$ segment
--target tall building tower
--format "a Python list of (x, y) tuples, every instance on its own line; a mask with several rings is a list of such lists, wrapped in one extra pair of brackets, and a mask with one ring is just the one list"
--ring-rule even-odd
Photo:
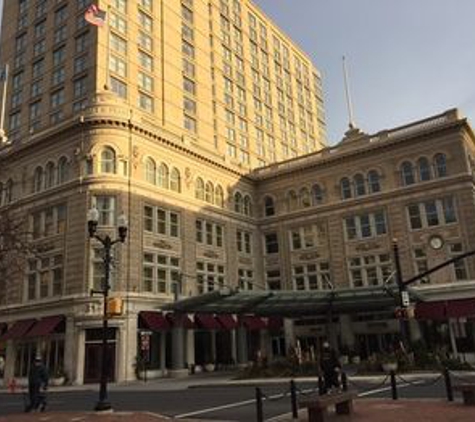
[(5, 129), (8, 140), (0, 146), (0, 211), (5, 222), (7, 216), (22, 222), (30, 247), (17, 257), (22, 271), (13, 273), (11, 264), (0, 267), (0, 352), (7, 360), (5, 378), (26, 376), (33, 354), (42, 353), (53, 371), (64, 371), (70, 381), (78, 383), (97, 381), (100, 367), (98, 348), (102, 314), (101, 297), (91, 297), (90, 289), (100, 289), (104, 281), (103, 246), (87, 235), (87, 212), (92, 206), (99, 210), (99, 232), (115, 236), (119, 213), (126, 212), (130, 222), (127, 243), (115, 246), (111, 278), (111, 296), (123, 300), (122, 312), (110, 321), (110, 375), (118, 381), (135, 378), (134, 369), (140, 355), (138, 332), (155, 324), (152, 338), (149, 367), (161, 374), (184, 371), (186, 363), (210, 359), (199, 345), (228, 343), (226, 360), (235, 360), (236, 347), (230, 347), (231, 336), (226, 341), (197, 334), (196, 340), (181, 331), (174, 331), (172, 344), (187, 345), (187, 356), (175, 352), (170, 362), (170, 321), (146, 314), (179, 297), (197, 295), (228, 285), (248, 289), (263, 288), (262, 238), (257, 234), (261, 198), (251, 174), (253, 169), (321, 149), (325, 144), (325, 127), (320, 76), (308, 57), (249, 0), (97, 0), (94, 5), (106, 13), (106, 26), (93, 26), (84, 19), (91, 0), (4, 0), (0, 64), (9, 66), (6, 90)]
[(325, 144), (325, 125), (320, 76), (308, 57), (259, 10), (250, 1), (202, 1), (100, 0), (97, 6), (107, 12), (107, 25), (97, 29), (86, 22), (83, 15), (91, 1), (44, 1), (22, 0), (17, 2), (6, 1), (2, 32), (2, 64), (9, 63), (12, 76), (8, 94), (7, 126), (10, 140), (25, 143), (29, 137), (78, 116), (94, 93), (106, 89), (113, 93), (152, 130), (156, 128), (169, 131), (176, 137), (174, 142), (187, 143), (194, 149), (243, 172), (266, 164), (322, 149)]

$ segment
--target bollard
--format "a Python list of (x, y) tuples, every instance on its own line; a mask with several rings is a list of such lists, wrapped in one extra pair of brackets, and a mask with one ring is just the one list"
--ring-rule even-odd
[(454, 401), (452, 385), (450, 374), (448, 368), (444, 368), (444, 374), (443, 372), (445, 382), (447, 398), (448, 401), (450, 402)]
[(347, 376), (345, 372), (342, 372), (341, 375), (341, 379), (342, 387), (343, 391), (348, 391), (348, 380)]
[(258, 387), (256, 387), (256, 392), (255, 390), (256, 398), (256, 404), (257, 418), (257, 422), (264, 422), (263, 409), (263, 398), (261, 389)]
[(392, 398), (394, 400), (398, 400), (397, 385), (396, 380), (396, 376), (395, 371), (392, 370), (390, 373), (391, 384)]
[(297, 420), (298, 418), (297, 394), (297, 392), (296, 385), (294, 380), (291, 380), (290, 383), (291, 406), (292, 415), (293, 419)]
[(318, 379), (318, 389), (319, 395), (323, 395), (326, 394), (326, 390), (323, 378), (321, 377), (323, 376), (319, 376)]

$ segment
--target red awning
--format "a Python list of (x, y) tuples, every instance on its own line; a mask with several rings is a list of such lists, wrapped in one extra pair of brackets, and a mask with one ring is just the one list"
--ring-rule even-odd
[(18, 339), (24, 337), (25, 335), (35, 323), (37, 321), (34, 319), (24, 320), (15, 322), (13, 326), (0, 338), (0, 341), (4, 341), (14, 339)]
[(24, 337), (40, 337), (49, 335), (54, 332), (57, 327), (64, 321), (64, 316), (60, 315), (58, 316), (53, 316), (44, 318), (37, 322), (29, 332)]
[(151, 330), (157, 332), (168, 330), (170, 328), (170, 324), (161, 312), (147, 311), (142, 311), (139, 315), (146, 327)]
[(216, 319), (222, 327), (226, 330), (230, 330), (234, 329), (238, 327), (238, 323), (231, 314), (222, 314), (216, 316)]
[(168, 313), (166, 317), (172, 326), (177, 326), (175, 325), (180, 324), (186, 329), (193, 329), (195, 328), (195, 324), (191, 320), (186, 314), (182, 314)]
[(470, 298), (472, 299), (468, 299), (452, 300), (447, 302), (447, 307), (446, 314), (447, 312), (447, 317), (452, 318), (468, 317), (475, 316), (475, 298)]
[(433, 320), (442, 320), (447, 319), (446, 310), (446, 305), (445, 301), (440, 301), (436, 302), (426, 302), (416, 303), (415, 314), (416, 319)]
[(196, 325), (200, 328), (202, 328), (210, 330), (218, 330), (222, 327), (221, 326), (218, 322), (213, 316), (212, 314), (195, 314), (195, 316), (194, 320)]
[(269, 330), (277, 331), (281, 329), (283, 326), (283, 318), (281, 317), (276, 316), (272, 316), (270, 317), (269, 317), (267, 322), (267, 326)]
[(260, 318), (256, 316), (243, 316), (242, 318), (242, 322), (245, 327), (249, 330), (261, 330), (266, 328), (266, 323)]

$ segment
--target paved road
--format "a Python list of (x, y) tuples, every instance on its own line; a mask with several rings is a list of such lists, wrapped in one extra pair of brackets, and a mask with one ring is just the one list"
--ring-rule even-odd
[[(253, 421), (256, 417), (254, 396), (255, 392), (254, 387), (245, 387), (228, 386), (218, 387), (191, 388), (178, 391), (110, 391), (110, 398), (115, 410), (134, 410), (149, 411), (179, 418), (190, 417), (197, 419), (218, 420), (246, 422)], [(97, 399), (97, 392), (89, 391), (49, 393), (49, 405), (51, 410), (74, 411), (88, 410), (93, 408)], [(445, 386), (442, 379), (436, 382), (426, 379), (411, 379), (410, 384), (398, 379), (398, 393), (400, 398), (445, 398)], [(264, 402), (265, 419), (290, 412), (290, 400), (288, 396), (281, 399), (280, 394), (288, 391), (288, 383), (262, 387), (263, 393), (271, 399)], [(389, 380), (383, 385), (377, 382), (361, 382), (349, 384), (357, 388), (362, 397), (381, 398), (391, 398)], [(0, 415), (22, 412), (23, 407), (22, 395), (0, 394)], [(315, 388), (315, 384), (297, 383), (299, 390), (305, 392)]]

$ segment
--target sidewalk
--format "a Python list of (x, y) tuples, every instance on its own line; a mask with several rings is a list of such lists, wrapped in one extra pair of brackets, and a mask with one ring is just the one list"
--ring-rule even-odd
[[(460, 403), (450, 403), (440, 400), (400, 400), (396, 402), (390, 400), (366, 399), (356, 401), (354, 414), (350, 416), (337, 416), (331, 413), (327, 422), (399, 422), (403, 421), (418, 422), (474, 422), (474, 407), (466, 406)], [(168, 422), (172, 419), (156, 414), (147, 412), (121, 412), (105, 414), (95, 414), (90, 412), (78, 413), (46, 413), (11, 415), (4, 417), (0, 417), (0, 422), (131, 422)], [(293, 417), (289, 414), (281, 417), (266, 420), (268, 422), (291, 422)], [(298, 421), (304, 422), (308, 420), (306, 410), (300, 410)], [(184, 422), (198, 422), (190, 419), (180, 419)], [(199, 422), (207, 422), (201, 418)], [(215, 420), (212, 422), (221, 422)]]

